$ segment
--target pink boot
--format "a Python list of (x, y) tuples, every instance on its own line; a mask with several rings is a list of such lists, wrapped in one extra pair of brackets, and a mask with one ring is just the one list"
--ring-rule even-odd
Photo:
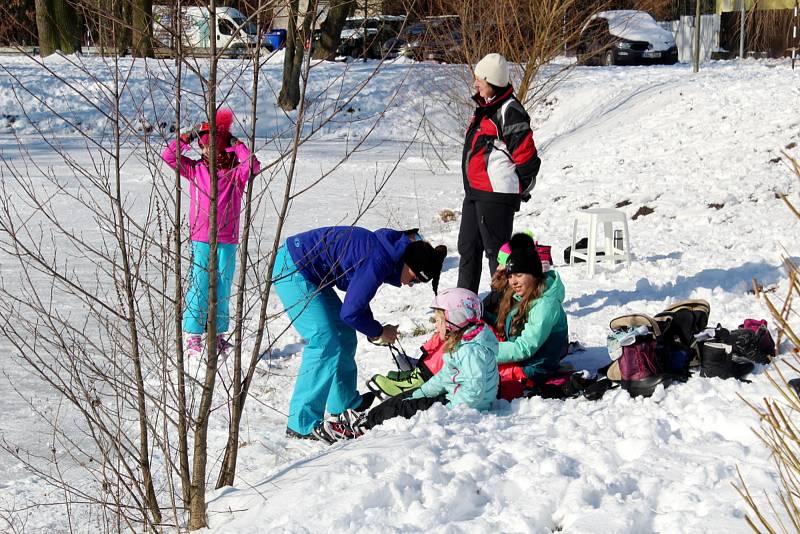
[(203, 350), (202, 336), (197, 334), (187, 334), (184, 340), (185, 357), (186, 356), (191, 359), (198, 359), (201, 357)]

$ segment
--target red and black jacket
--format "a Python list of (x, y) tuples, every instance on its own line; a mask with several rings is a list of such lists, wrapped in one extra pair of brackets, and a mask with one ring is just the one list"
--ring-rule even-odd
[(518, 210), (521, 197), (526, 196), (535, 183), (541, 162), (537, 154), (530, 126), (530, 118), (513, 93), (513, 87), (509, 85), (495, 98), (488, 103), (477, 94), (473, 96), (477, 106), (467, 130), (462, 157), (462, 171), (466, 198), (508, 204)]

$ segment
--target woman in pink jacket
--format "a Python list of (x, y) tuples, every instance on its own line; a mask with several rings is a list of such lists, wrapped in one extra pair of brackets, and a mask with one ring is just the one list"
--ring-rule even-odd
[[(226, 352), (231, 346), (223, 335), (229, 328), (229, 301), (235, 268), (237, 246), (239, 241), (239, 224), (242, 198), (250, 178), (259, 172), (260, 164), (244, 144), (230, 134), (233, 117), (231, 110), (220, 109), (216, 116), (217, 173), (218, 177), (217, 210), (218, 245), (217, 250), (217, 347), (220, 352)], [(200, 356), (203, 350), (202, 335), (206, 329), (208, 310), (209, 217), (210, 209), (211, 177), (208, 160), (210, 156), (210, 136), (208, 124), (204, 124), (181, 136), (181, 154), (189, 150), (193, 140), (197, 139), (202, 153), (202, 160), (196, 160), (180, 155), (180, 174), (188, 180), (190, 200), (189, 222), (192, 245), (192, 262), (183, 321), (183, 329), (186, 334), (185, 346), (189, 356)], [(173, 170), (178, 166), (177, 140), (172, 140), (162, 154), (162, 158)]]

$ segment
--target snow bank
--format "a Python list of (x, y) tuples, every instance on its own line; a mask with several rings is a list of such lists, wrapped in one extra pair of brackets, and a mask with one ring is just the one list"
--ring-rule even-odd
[[(359, 440), (318, 450), (258, 481), (248, 477), (236, 490), (224, 489), (210, 505), (215, 533), (321, 530), (371, 532), (377, 529), (393, 532), (578, 532), (593, 533), (746, 531), (741, 504), (730, 482), (736, 479), (736, 464), (740, 464), (745, 477), (772, 469), (750, 429), (753, 423), (736, 394), (752, 392), (752, 385), (714, 380), (697, 380), (659, 392), (651, 399), (631, 399), (624, 391), (613, 391), (597, 404), (581, 400), (557, 401), (537, 399), (499, 403), (491, 414), (436, 407), (410, 421), (392, 421)], [(733, 406), (741, 416), (729, 418)]]
[[(315, 62), (308, 88), (307, 134), (314, 128), (321, 128), (314, 138), (334, 140), (359, 137), (372, 128), (379, 138), (401, 140), (425, 118), (455, 136), (461, 129), (460, 121), (452, 120), (452, 110), (431, 105), (431, 93), (443, 92), (466, 67), (410, 63), (402, 58), (382, 65), (375, 61), (341, 63)], [(18, 135), (35, 134), (38, 130), (49, 134), (70, 135), (79, 129), (99, 137), (107, 133), (115, 111), (113, 70), (103, 58), (53, 55), (43, 60), (43, 67), (22, 56), (5, 56), (0, 70), (0, 129)], [(123, 57), (120, 61), (119, 107), (122, 124), (131, 134), (140, 135), (144, 132), (168, 134), (174, 126), (174, 94), (176, 79), (174, 63), (166, 60), (138, 61)], [(262, 65), (259, 83), (257, 136), (266, 138), (292, 137), (297, 111), (285, 113), (276, 105), (283, 72), (282, 51), (269, 56)], [(251, 108), (252, 68), (246, 60), (220, 60), (218, 79), (219, 94), (241, 120), (248, 116)], [(207, 75), (207, 67), (202, 62), (184, 70), (183, 129), (195, 123), (205, 121), (203, 91), (199, 75)], [(391, 79), (393, 83), (368, 83), (379, 68), (383, 79)]]

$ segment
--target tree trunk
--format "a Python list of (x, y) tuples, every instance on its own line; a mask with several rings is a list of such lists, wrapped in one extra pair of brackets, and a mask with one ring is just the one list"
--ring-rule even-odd
[(132, 55), (135, 57), (153, 57), (152, 30), (152, 0), (132, 0), (132, 11), (131, 15), (132, 21)]
[(78, 49), (77, 30), (77, 15), (73, 6), (65, 0), (35, 0), (37, 28), (39, 35), (40, 56), (45, 57), (59, 50), (67, 54), (75, 53)]
[(35, 6), (36, 8), (36, 19), (39, 38), (39, 43), (40, 55), (44, 57), (48, 56), (58, 50), (59, 46), (56, 28), (49, 14), (52, 12), (52, 0), (36, 0)]
[(129, 348), (134, 371), (139, 429), (139, 455), (138, 462), (145, 490), (143, 512), (144, 518), (148, 512), (154, 524), (162, 523), (161, 513), (154, 488), (150, 462), (148, 416), (142, 359), (136, 312), (137, 308), (135, 284), (130, 250), (128, 244), (128, 230), (126, 226), (126, 214), (123, 208), (122, 171), (121, 138), (120, 103), (122, 99), (121, 95), (119, 71), (115, 70), (113, 93), (115, 106), (113, 119), (114, 131), (114, 192), (112, 203), (116, 218), (116, 230), (122, 268), (120, 284), (126, 301), (126, 312), (130, 343)]
[[(278, 103), (281, 108), (287, 111), (294, 110), (299, 100), (299, 77), (293, 78), (293, 67), (299, 38), (297, 24), (299, 0), (290, 0), (289, 5), (289, 12), (283, 71), (282, 84), (278, 99)], [(300, 51), (302, 51), (302, 41), (299, 46)]]
[[(251, 175), (248, 180), (245, 200), (244, 219), (240, 249), (240, 267), (236, 305), (234, 369), (232, 380), (232, 396), (230, 404), (230, 417), (228, 439), (216, 486), (216, 488), (233, 485), (235, 477), (238, 454), (240, 424), (244, 408), (242, 376), (242, 356), (243, 320), (245, 303), (244, 298), (247, 285), (247, 274), (249, 259), (248, 248), (252, 223), (253, 197), (252, 163), (255, 151), (255, 144), (258, 102), (259, 77), (261, 61), (260, 49), (256, 49), (253, 59), (253, 68), (252, 101), (250, 113), (251, 119), (251, 129), (249, 133), (249, 147), (251, 158), (249, 167)], [(264, 22), (263, 0), (259, 0), (257, 20), (259, 31), (259, 42), (262, 38), (261, 31)]]
[[(300, 95), (300, 74), (307, 37), (311, 35), (311, 24), (316, 8), (316, 2), (310, 0), (308, 9), (303, 13), (299, 13), (298, 0), (291, 0), (289, 23), (287, 31), (287, 42), (284, 62), (282, 86), (278, 99), (279, 106), (285, 111), (291, 111), (296, 109), (299, 103)], [(298, 29), (298, 21), (302, 21)]]
[(206, 478), (208, 454), (208, 429), (219, 356), (217, 350), (217, 320), (216, 316), (217, 302), (217, 280), (218, 276), (217, 259), (218, 254), (217, 201), (218, 197), (217, 132), (216, 116), (217, 100), (217, 76), (218, 62), (216, 42), (216, 0), (211, 0), (209, 5), (210, 47), (209, 73), (206, 87), (210, 153), (209, 158), (210, 189), (209, 200), (209, 223), (208, 294), (205, 378), (202, 383), (202, 392), (195, 421), (191, 492), (188, 527), (189, 531), (199, 530), (208, 526), (206, 512)]
[[(177, 418), (179, 469), (184, 507), (189, 507), (191, 500), (191, 478), (188, 455), (188, 430), (190, 423), (187, 416), (187, 408), (182, 321), (183, 311), (182, 249), (181, 228), (182, 222), (181, 199), (183, 188), (183, 182), (180, 173), (180, 166), (176, 166), (174, 172), (175, 193), (174, 200), (174, 222), (173, 231), (175, 252), (174, 275), (175, 290), (174, 297), (174, 327), (176, 351), (175, 356), (177, 381), (178, 419)], [(179, 162), (181, 157), (180, 126), (181, 122), (183, 62), (183, 49), (179, 39), (176, 43), (175, 72), (176, 113), (175, 117), (178, 158)], [(179, 35), (182, 30), (182, 19), (178, 15), (181, 11), (181, 2), (178, 0), (173, 7), (171, 29), (174, 35)]]
[(321, 27), (321, 35), (314, 54), (314, 59), (327, 60), (334, 60), (340, 42), (341, 32), (346, 18), (351, 9), (355, 4), (355, 0), (335, 0), (330, 4), (327, 16)]

